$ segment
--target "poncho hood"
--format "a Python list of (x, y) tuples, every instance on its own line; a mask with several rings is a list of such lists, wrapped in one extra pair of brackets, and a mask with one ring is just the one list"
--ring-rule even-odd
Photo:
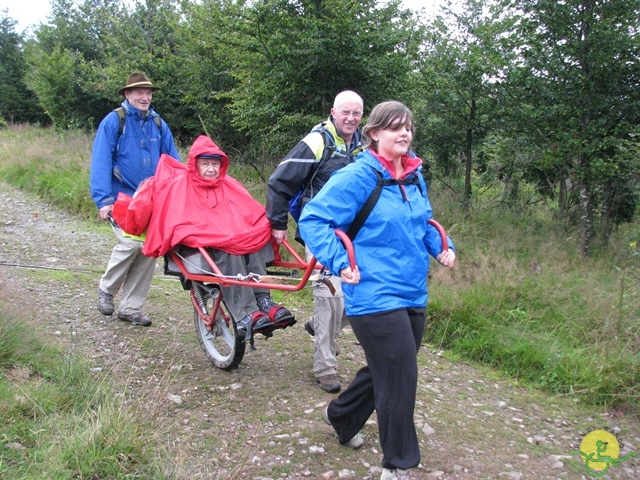
[[(187, 166), (168, 155), (163, 155), (160, 159), (153, 183), (153, 195), (139, 201), (152, 202), (152, 211), (143, 248), (144, 255), (155, 257), (162, 256), (179, 244), (191, 247), (211, 247), (232, 254), (240, 255), (259, 251), (271, 239), (271, 226), (265, 215), (265, 207), (254, 199), (243, 185), (227, 174), (229, 162), (227, 155), (208, 137), (200, 136), (195, 141), (189, 153)], [(197, 172), (196, 157), (203, 154), (212, 154), (221, 156), (221, 173), (218, 179), (204, 179)], [(139, 200), (134, 196), (132, 206)]]
[[(205, 187), (215, 187), (224, 182), (229, 166), (229, 161), (228, 157), (213, 140), (206, 136), (202, 135), (196, 139), (191, 148), (188, 155), (187, 166), (193, 182), (201, 185)], [(198, 174), (196, 162), (196, 158), (201, 155), (210, 155), (219, 157), (221, 162), (220, 176), (216, 179), (205, 179)]]

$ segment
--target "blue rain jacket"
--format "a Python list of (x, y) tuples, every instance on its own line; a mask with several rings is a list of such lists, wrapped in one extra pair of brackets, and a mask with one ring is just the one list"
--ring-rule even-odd
[[(427, 194), (427, 188), (421, 174), (421, 159), (414, 158), (410, 163), (413, 174), (417, 174), (421, 185), (390, 185), (383, 188), (379, 199), (353, 242), (361, 280), (355, 285), (343, 283), (346, 313), (351, 316), (383, 312), (401, 308), (426, 307), (427, 299), (427, 277), (429, 266), (429, 255), (436, 257), (442, 250), (441, 239), (437, 230), (427, 222), (432, 216), (432, 209)], [(332, 274), (339, 276), (341, 270), (349, 265), (346, 249), (335, 234), (335, 229), (346, 231), (375, 187), (377, 180), (374, 169), (380, 171), (384, 178), (391, 178), (390, 174), (370, 151), (365, 151), (358, 156), (355, 162), (335, 172), (323, 188), (304, 208), (299, 223), (301, 235), (306, 244), (321, 264), (329, 269)], [(401, 187), (406, 192), (406, 200), (402, 194)]]
[(166, 153), (179, 160), (179, 154), (175, 146), (171, 131), (164, 120), (161, 120), (161, 132), (153, 118), (159, 115), (152, 109), (144, 116), (126, 100), (121, 103), (126, 113), (124, 132), (118, 137), (120, 122), (117, 114), (114, 110), (102, 120), (98, 128), (92, 149), (90, 180), (91, 195), (98, 208), (115, 203), (118, 193), (122, 192), (131, 196), (143, 180), (154, 175), (161, 154)]

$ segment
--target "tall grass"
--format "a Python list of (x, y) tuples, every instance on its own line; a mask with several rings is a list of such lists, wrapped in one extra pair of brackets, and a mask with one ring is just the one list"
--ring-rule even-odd
[(426, 335), (428, 341), (461, 357), (488, 364), (528, 384), (541, 387), (555, 394), (577, 396), (590, 403), (602, 404), (637, 403), (640, 396), (640, 257), (635, 243), (640, 233), (638, 225), (628, 225), (618, 230), (608, 247), (595, 252), (589, 259), (580, 257), (576, 232), (554, 222), (550, 214), (541, 208), (518, 213), (490, 206), (480, 200), (469, 218), (463, 218), (445, 192), (431, 188), (432, 202), (443, 212), (441, 222), (450, 228), (458, 250), (458, 266), (451, 272), (435, 266), (430, 283), (429, 325)]
[(90, 197), (88, 183), (91, 143), (89, 135), (80, 131), (59, 131), (28, 126), (14, 126), (0, 130), (0, 178), (20, 188), (38, 195), (47, 201), (89, 218), (95, 218), (95, 206)]
[(0, 440), (0, 478), (22, 479), (83, 478), (167, 478), (157, 465), (154, 442), (149, 441), (148, 432), (153, 430), (153, 420), (131, 404), (126, 404), (111, 384), (97, 381), (83, 361), (41, 343), (31, 326), (6, 304), (0, 302), (0, 430), (3, 434)]
[[(458, 199), (443, 184), (434, 183), (429, 190), (436, 217), (454, 239), (458, 254), (457, 266), (450, 270), (433, 265), (430, 281), (428, 342), (446, 349), (453, 355), (491, 365), (522, 381), (560, 395), (574, 395), (588, 402), (600, 404), (637, 403), (640, 396), (640, 229), (637, 224), (624, 225), (616, 231), (606, 247), (596, 250), (589, 259), (581, 258), (576, 231), (554, 222), (551, 210), (536, 198), (532, 189), (521, 189), (526, 195), (519, 213), (499, 207), (495, 201), (500, 195), (499, 188), (488, 188), (474, 200), (472, 215), (464, 217)], [(62, 136), (50, 130), (25, 127), (0, 130), (0, 174), (9, 181), (28, 189), (61, 207), (88, 217), (95, 217), (95, 209), (88, 196), (88, 163), (91, 137), (73, 131)], [(254, 169), (245, 170), (239, 165), (233, 165), (232, 174), (247, 185), (256, 198), (263, 201), (265, 189)]]

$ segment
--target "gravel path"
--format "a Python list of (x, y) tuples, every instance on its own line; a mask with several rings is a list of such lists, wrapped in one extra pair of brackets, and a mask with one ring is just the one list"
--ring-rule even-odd
[[(379, 478), (381, 458), (374, 415), (364, 429), (365, 447), (357, 452), (338, 445), (334, 433), (320, 418), (321, 409), (332, 397), (316, 387), (312, 373), (313, 342), (301, 325), (310, 314), (307, 293), (273, 294), (296, 313), (299, 323), (292, 328), (277, 332), (272, 339), (257, 338), (257, 351), (248, 352), (237, 371), (227, 373), (210, 366), (196, 341), (188, 295), (174, 278), (163, 277), (160, 264), (147, 302), (154, 324), (151, 328), (137, 327), (100, 314), (95, 307), (97, 284), (115, 239), (109, 229), (80, 221), (0, 182), (0, 288), (2, 298), (20, 307), (26, 318), (43, 337), (88, 359), (97, 377), (112, 378), (128, 402), (139, 401), (161, 426), (149, 435), (166, 449), (168, 471), (177, 479)], [(415, 416), (422, 448), (422, 464), (411, 473), (413, 479), (533, 479), (590, 479), (582, 459), (575, 453), (588, 431), (608, 429), (624, 443), (620, 457), (629, 452), (640, 452), (640, 430), (636, 412), (612, 412), (584, 406), (570, 398), (550, 396), (512, 383), (493, 371), (450, 360), (427, 345), (419, 353), (421, 375)], [(341, 340), (340, 376), (346, 384), (365, 361), (351, 330), (345, 330)], [(631, 457), (598, 478), (628, 480), (640, 478), (640, 461)]]

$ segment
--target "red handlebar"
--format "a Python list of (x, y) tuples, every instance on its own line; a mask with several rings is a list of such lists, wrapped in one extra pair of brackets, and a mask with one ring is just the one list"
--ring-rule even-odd
[(444, 229), (438, 222), (433, 219), (429, 219), (428, 222), (430, 224), (436, 228), (440, 235), (441, 239), (442, 248), (441, 252), (443, 252), (449, 249), (447, 235)]
[(343, 230), (335, 229), (335, 233), (344, 245), (347, 252), (350, 265), (351, 269), (355, 269), (356, 265), (356, 259), (352, 241)]
[[(344, 231), (335, 228), (335, 233), (342, 242), (344, 244), (352, 271), (356, 266), (356, 258), (355, 253), (351, 239), (347, 235)], [(444, 229), (438, 222), (433, 219), (429, 219), (428, 223), (435, 227), (439, 234), (441, 239), (442, 244), (442, 248), (441, 253), (449, 249), (447, 235)]]

